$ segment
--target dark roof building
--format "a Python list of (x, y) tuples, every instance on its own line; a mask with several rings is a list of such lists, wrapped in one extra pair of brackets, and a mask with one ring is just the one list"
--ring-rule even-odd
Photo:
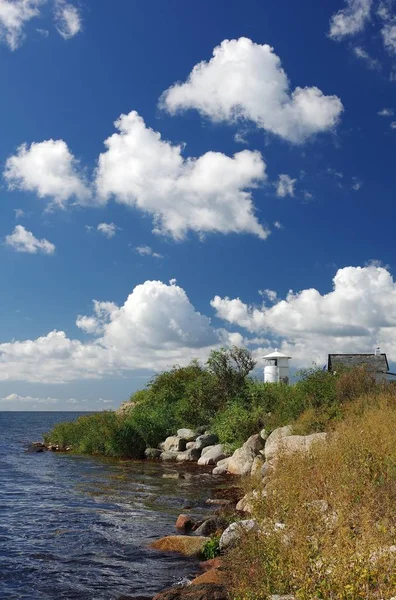
[(386, 379), (386, 375), (389, 371), (389, 366), (386, 354), (376, 351), (375, 353), (369, 354), (328, 354), (328, 370), (333, 371), (337, 369), (337, 367), (346, 367), (351, 368), (359, 366), (366, 366), (369, 370), (373, 371), (378, 379)]

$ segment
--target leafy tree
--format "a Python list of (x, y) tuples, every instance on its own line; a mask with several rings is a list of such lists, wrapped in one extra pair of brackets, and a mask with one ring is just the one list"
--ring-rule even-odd
[(256, 364), (249, 350), (234, 345), (232, 348), (222, 348), (219, 350), (213, 350), (210, 355), (207, 361), (208, 371), (215, 377), (217, 390), (218, 394), (225, 402), (234, 397), (239, 397), (244, 396), (247, 375), (253, 370)]

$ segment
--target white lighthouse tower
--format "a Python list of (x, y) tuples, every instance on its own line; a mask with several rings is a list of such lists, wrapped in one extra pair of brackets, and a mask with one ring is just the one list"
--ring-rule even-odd
[(264, 383), (278, 383), (280, 382), (288, 384), (289, 382), (289, 361), (291, 357), (279, 352), (277, 348), (275, 351), (263, 357), (265, 362), (264, 371)]

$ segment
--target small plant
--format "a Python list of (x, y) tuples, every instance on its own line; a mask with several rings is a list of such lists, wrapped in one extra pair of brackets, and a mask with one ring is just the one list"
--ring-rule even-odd
[(216, 558), (220, 553), (220, 548), (219, 544), (220, 540), (220, 536), (216, 535), (212, 535), (211, 537), (205, 544), (202, 551), (202, 557), (206, 560), (210, 560)]

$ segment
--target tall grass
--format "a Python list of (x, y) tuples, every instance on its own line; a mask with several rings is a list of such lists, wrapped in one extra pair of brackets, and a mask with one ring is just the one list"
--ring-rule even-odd
[(324, 599), (328, 600), (389, 599), (396, 594), (396, 403), (394, 394), (388, 394), (366, 396), (343, 407), (344, 420), (336, 422), (327, 444), (317, 444), (309, 454), (281, 456), (266, 488), (267, 496), (256, 501), (254, 516), (260, 524), (260, 531), (245, 537), (226, 559), (234, 597), (238, 599), (266, 599), (272, 594), (294, 594), (298, 600)]

